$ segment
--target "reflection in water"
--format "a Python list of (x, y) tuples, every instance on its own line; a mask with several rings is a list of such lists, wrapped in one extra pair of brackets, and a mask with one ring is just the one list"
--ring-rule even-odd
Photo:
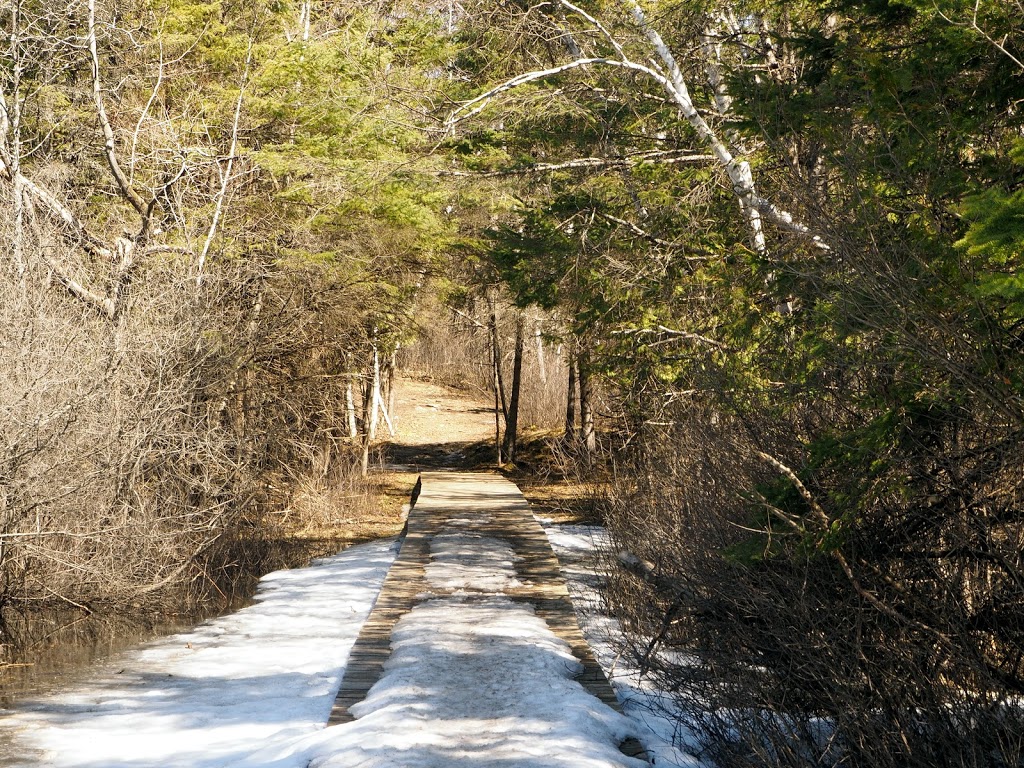
[(221, 583), (217, 588), (220, 599), (174, 613), (149, 611), (140, 606), (125, 610), (114, 608), (87, 613), (78, 607), (63, 604), (51, 607), (47, 611), (19, 612), (8, 607), (0, 613), (0, 709), (9, 709), (18, 702), (39, 695), (58, 691), (82, 678), (91, 666), (117, 652), (163, 636), (190, 628), (207, 619), (237, 610), (248, 603), (260, 577), (271, 571), (306, 566), (312, 559), (333, 554), (354, 542), (333, 538), (297, 538), (259, 541), (259, 563), (232, 574), (230, 584)]
[[(17, 625), (18, 637), (31, 640), (15, 662), (6, 665), (0, 670), (0, 722), (6, 711), (45, 709), (44, 696), (73, 688), (112, 665), (117, 665), (119, 653), (164, 636), (185, 630), (210, 617), (238, 609), (249, 601), (240, 600), (233, 604), (189, 614), (161, 615), (84, 614), (79, 611), (51, 611), (44, 615), (37, 615), (30, 621), (20, 617)], [(4, 728), (0, 723), (0, 768), (38, 768), (45, 765), (43, 754), (27, 754), (23, 743), (16, 743), (16, 732)]]
[[(208, 617), (200, 614), (165, 617), (85, 614), (77, 610), (53, 610), (29, 620), (22, 616), (7, 617), (8, 630), (26, 641), (27, 647), (16, 656), (16, 660), (0, 667), (0, 720), (7, 709), (35, 709), (37, 698), (71, 687), (96, 671), (96, 666), (111, 660), (118, 652), (164, 635), (179, 631)], [(24, 746), (14, 746), (14, 733), (0, 727), (0, 768), (23, 768), (43, 765), (42, 755), (24, 754)]]
[(311, 567), (279, 571), (264, 580), (252, 606), (199, 624), (196, 628), (123, 651), (90, 668), (85, 678), (55, 694), (23, 702), (0, 723), (0, 732), (11, 732), (11, 744), (45, 752), (41, 755), (23, 756), (20, 764), (34, 767), (123, 768), (210, 768), (261, 762), (248, 759), (254, 750), (274, 747), (290, 765), (290, 754), (303, 755), (305, 738), (321, 729), (334, 701), (340, 672), (397, 551), (395, 539), (387, 539), (340, 553)]
[[(52, 611), (31, 618), (17, 617), (7, 620), (12, 626), (11, 633), (24, 641), (25, 648), (0, 669), (0, 708), (10, 708), (21, 700), (56, 691), (79, 678), (94, 664), (121, 650), (161, 636), (179, 631), (222, 611), (211, 610), (203, 613), (162, 616), (142, 615), (131, 617), (120, 614), (85, 614), (79, 611)], [(227, 606), (231, 611), (239, 606)]]
[(5, 710), (45, 709), (44, 696), (71, 689), (103, 673), (108, 666), (117, 665), (119, 653), (156, 639), (187, 630), (208, 619), (235, 611), (250, 603), (259, 577), (268, 571), (305, 566), (314, 558), (332, 555), (353, 542), (331, 539), (297, 539), (264, 543), (262, 569), (237, 576), (232, 591), (237, 597), (208, 604), (191, 611), (176, 613), (147, 613), (138, 606), (133, 614), (118, 610), (86, 612), (73, 606), (57, 606), (45, 612), (22, 614), (8, 608), (2, 615), (0, 641), (0, 768), (38, 768), (45, 764), (42, 754), (25, 754), (22, 746), (15, 746), (15, 733), (3, 726)]

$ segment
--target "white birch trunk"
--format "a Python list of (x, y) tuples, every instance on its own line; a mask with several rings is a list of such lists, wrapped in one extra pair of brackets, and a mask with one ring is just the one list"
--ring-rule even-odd
[(623, 0), (634, 22), (650, 44), (660, 63), (644, 64), (628, 59), (624, 50), (596, 18), (565, 1), (559, 4), (593, 23), (614, 48), (619, 58), (600, 57), (584, 58), (579, 54), (573, 61), (547, 69), (524, 73), (463, 104), (448, 117), (447, 124), (452, 131), (455, 124), (479, 114), (497, 96), (518, 87), (577, 69), (596, 66), (608, 66), (642, 73), (659, 83), (667, 92), (683, 117), (710, 151), (715, 161), (727, 175), (747, 224), (752, 248), (759, 253), (766, 253), (766, 239), (763, 231), (762, 216), (777, 225), (808, 238), (818, 247), (827, 250), (829, 246), (790, 214), (757, 194), (750, 165), (747, 161), (736, 158), (722, 139), (703, 117), (695, 106), (675, 57), (655, 29), (648, 25), (644, 11), (635, 0)]
[(380, 368), (379, 353), (376, 347), (374, 347), (373, 354), (373, 366), (371, 386), (371, 402), (369, 410), (366, 432), (369, 441), (376, 439), (376, 435), (381, 407), (380, 376)]
[(345, 398), (346, 418), (349, 438), (355, 439), (358, 435), (355, 406), (352, 381), (350, 380), (346, 383)]

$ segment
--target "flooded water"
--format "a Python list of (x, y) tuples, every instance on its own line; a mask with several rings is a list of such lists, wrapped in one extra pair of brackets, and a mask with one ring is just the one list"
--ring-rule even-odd
[(120, 654), (163, 637), (188, 630), (209, 619), (236, 611), (250, 603), (260, 575), (269, 571), (306, 566), (313, 558), (334, 554), (349, 545), (351, 541), (330, 538), (267, 542), (258, 573), (251, 570), (239, 575), (224, 591), (234, 593), (235, 598), (218, 600), (194, 610), (177, 613), (146, 612), (141, 608), (104, 611), (98, 609), (90, 615), (72, 606), (56, 606), (46, 612), (26, 616), (8, 609), (3, 613), (3, 628), (0, 632), (0, 768), (43, 768), (47, 763), (42, 756), (26, 754), (12, 741), (16, 734), (2, 725), (5, 715), (14, 710), (46, 709), (48, 695), (72, 690), (101, 675), (107, 667), (119, 664)]
[[(88, 673), (89, 668), (118, 652), (156, 638), (186, 629), (205, 619), (223, 611), (216, 609), (201, 613), (167, 616), (84, 615), (79, 612), (57, 611), (25, 621), (16, 617), (18, 636), (29, 639), (26, 647), (0, 668), (0, 708), (9, 709), (17, 705), (19, 701), (59, 690)], [(223, 610), (235, 610), (239, 605), (231, 605)]]
[[(272, 570), (301, 567), (306, 565), (314, 558), (333, 554), (353, 542), (331, 538), (264, 541), (260, 569), (237, 574), (229, 586), (225, 584), (222, 592), (233, 595), (178, 613), (145, 612), (142, 608), (101, 610), (88, 614), (73, 606), (55, 606), (43, 614), (22, 615), (8, 609), (3, 615), (3, 626), (0, 630), (0, 718), (4, 709), (11, 709), (22, 701), (71, 687), (89, 673), (91, 667), (102, 662), (118, 652), (164, 636), (192, 628), (202, 621), (240, 609), (249, 603), (260, 576)], [(11, 642), (12, 637), (19, 651), (3, 645)]]
[[(118, 653), (160, 637), (187, 629), (208, 616), (199, 614), (189, 615), (136, 617), (89, 615), (68, 611), (53, 611), (28, 621), (14, 619), (20, 637), (32, 637), (28, 647), (0, 669), (0, 720), (8, 709), (33, 708), (33, 701), (46, 695), (69, 689), (95, 673), (97, 668), (114, 661)], [(44, 765), (39, 756), (23, 754), (11, 741), (13, 734), (0, 728), (0, 768), (9, 768)]]

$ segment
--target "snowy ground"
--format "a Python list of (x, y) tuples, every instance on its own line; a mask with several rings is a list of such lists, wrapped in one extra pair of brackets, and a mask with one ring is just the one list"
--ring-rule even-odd
[(98, 669), (90, 682), (76, 689), (34, 701), (0, 719), (0, 736), (5, 740), (6, 765), (90, 768), (211, 768), (230, 765), (253, 765), (246, 758), (263, 743), (290, 741), (321, 728), (329, 715), (347, 656), (397, 550), (393, 539), (351, 548), (306, 568), (272, 573), (264, 578), (252, 606), (110, 659)]
[(697, 768), (705, 765), (685, 749), (695, 753), (699, 750), (697, 739), (685, 726), (685, 717), (677, 709), (670, 698), (642, 679), (636, 666), (619, 653), (621, 630), (619, 623), (605, 612), (600, 590), (603, 579), (598, 574), (597, 557), (608, 548), (606, 532), (601, 527), (587, 526), (553, 525), (550, 521), (540, 520), (558, 557), (572, 597), (581, 629), (623, 706), (624, 713), (634, 721), (641, 732), (640, 739), (655, 766)]
[(566, 643), (555, 635), (529, 604), (514, 601), (503, 592), (521, 585), (515, 570), (516, 554), (506, 541), (473, 532), (489, 519), (486, 512), (469, 513), (450, 521), (433, 541), (425, 575), (430, 592), (397, 624), (392, 634), (392, 655), (385, 665), (385, 674), (365, 699), (350, 710), (358, 719), (350, 725), (326, 729), (317, 739), (301, 746), (316, 768), (582, 768), (642, 768), (646, 763), (626, 757), (616, 748), (625, 738), (635, 735), (636, 725), (589, 694), (574, 678), (582, 669)]
[[(397, 550), (393, 540), (358, 546), (306, 568), (269, 574), (262, 582), (253, 606), (111, 659), (78, 688), (29, 702), (0, 720), (0, 765), (65, 768), (418, 768), (607, 768), (645, 765), (622, 755), (615, 746), (627, 736), (637, 737), (655, 754), (655, 765), (694, 767), (700, 763), (670, 747), (671, 722), (655, 713), (659, 699), (619, 664), (612, 680), (626, 704), (626, 718), (603, 705), (572, 679), (580, 667), (565, 645), (527, 605), (500, 594), (516, 584), (513, 553), (505, 542), (472, 534), (472, 520), (457, 521), (435, 540), (426, 576), (431, 593), (397, 624), (385, 676), (353, 711), (356, 722), (324, 728), (347, 656)], [(600, 533), (592, 529), (549, 529), (549, 537), (569, 565), (570, 586), (581, 605), (596, 605), (592, 574), (584, 564)], [(606, 670), (615, 665), (612, 637), (618, 628), (606, 619), (591, 615), (583, 626)]]

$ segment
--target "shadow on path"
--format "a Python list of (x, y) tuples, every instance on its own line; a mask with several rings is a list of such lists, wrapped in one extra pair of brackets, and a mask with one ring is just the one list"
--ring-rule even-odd
[(471, 470), (496, 469), (496, 458), (493, 444), (481, 441), (463, 441), (461, 442), (440, 442), (424, 444), (404, 444), (400, 442), (389, 443), (384, 446), (383, 452), (386, 463), (392, 467), (400, 467), (409, 471), (446, 469)]

